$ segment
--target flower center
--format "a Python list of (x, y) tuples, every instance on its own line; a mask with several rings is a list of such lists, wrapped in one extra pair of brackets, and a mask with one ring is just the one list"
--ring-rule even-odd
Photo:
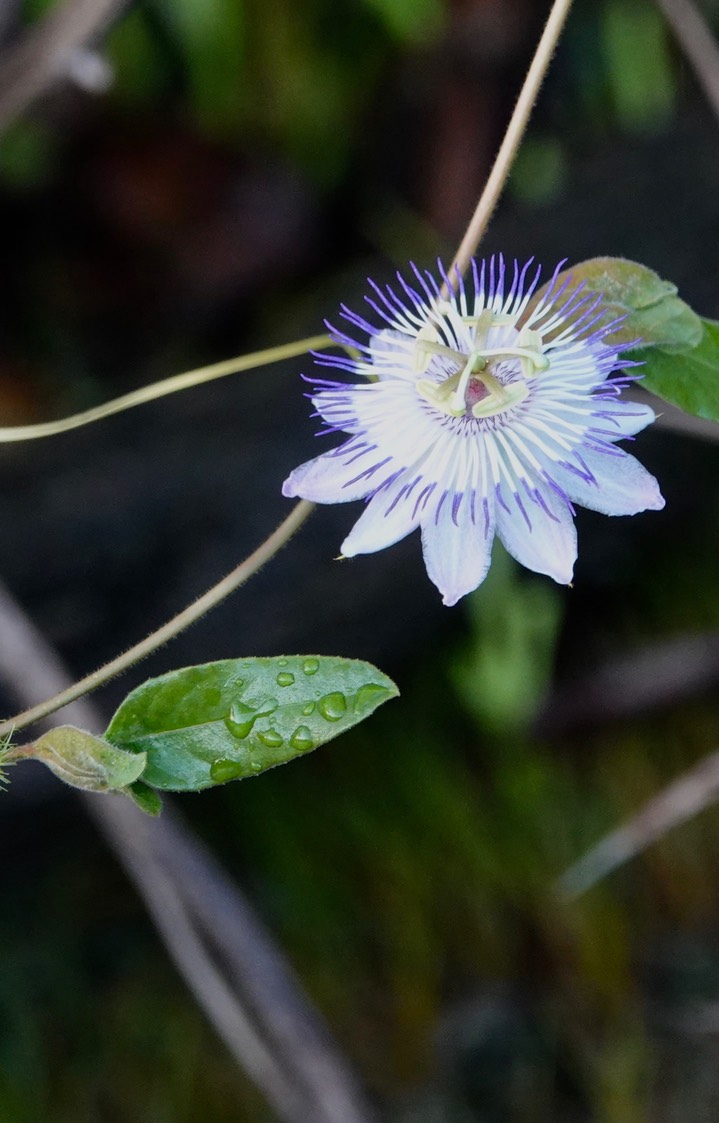
[[(441, 311), (473, 329), (472, 349), (467, 352), (457, 350), (442, 343), (435, 324), (427, 324), (419, 331), (415, 345), (415, 369), (419, 372), (426, 371), (434, 355), (448, 358), (458, 365), (456, 371), (440, 382), (425, 377), (416, 382), (417, 393), (434, 406), (450, 416), (459, 417), (470, 415), (476, 418), (486, 418), (503, 412), (523, 401), (529, 392), (529, 382), (538, 371), (549, 369), (550, 361), (543, 351), (541, 333), (525, 328), (516, 334), (516, 344), (494, 347), (487, 346), (490, 328), (515, 326), (512, 318), (495, 314), (486, 308), (478, 317), (459, 317), (456, 308), (442, 305)], [(506, 359), (513, 360), (520, 373), (505, 381), (492, 372)]]

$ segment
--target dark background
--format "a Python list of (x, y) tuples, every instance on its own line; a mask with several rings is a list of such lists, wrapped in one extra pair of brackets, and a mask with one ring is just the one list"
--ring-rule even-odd
[[(97, 697), (107, 715), (134, 684), (176, 666), (230, 656), (309, 651), (370, 658), (398, 680), (403, 696), (345, 739), (267, 776), (182, 801), (182, 809), (250, 894), (387, 1118), (411, 1122), (700, 1123), (718, 1118), (719, 820), (713, 808), (671, 834), (572, 906), (559, 901), (555, 879), (594, 842), (717, 744), (719, 717), (705, 667), (660, 659), (667, 641), (718, 630), (719, 465), (715, 445), (657, 430), (642, 435), (636, 451), (662, 483), (667, 510), (623, 520), (579, 512), (580, 556), (572, 590), (518, 571), (499, 555), (488, 583), (454, 610), (443, 609), (422, 567), (417, 535), (386, 552), (339, 565), (334, 559), (358, 506), (319, 509), (287, 550), (220, 609)], [(489, 168), (549, 5), (536, 0), (136, 0), (74, 70), (107, 90), (64, 79), (0, 138), (3, 315), (0, 319), (0, 419), (8, 425), (61, 416), (170, 374), (318, 332), (342, 301), (360, 308), (367, 275), (380, 280), (409, 260), (450, 259)], [(290, 510), (279, 489), (290, 468), (320, 451), (300, 380), (309, 358), (232, 377), (58, 438), (0, 448), (0, 574), (79, 676), (139, 639), (238, 564)], [(33, 765), (18, 770), (0, 805), (4, 842), (0, 923), (0, 1122), (266, 1121), (272, 1117), (218, 1044), (167, 961), (137, 899), (68, 792)], [(637, 259), (671, 279), (699, 313), (719, 317), (719, 130), (650, 0), (578, 0), (506, 193), (482, 250), (544, 262), (611, 254)], [(4, 44), (9, 50), (48, 4), (8, 5)], [(623, 658), (627, 669), (597, 688), (593, 673)]]

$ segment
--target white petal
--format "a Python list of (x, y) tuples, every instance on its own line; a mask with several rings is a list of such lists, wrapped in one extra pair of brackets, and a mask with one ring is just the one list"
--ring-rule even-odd
[(404, 332), (383, 328), (370, 337), (370, 350), (405, 351), (414, 347), (413, 337)]
[(366, 439), (391, 453), (394, 460), (409, 471), (414, 464), (422, 463), (422, 470), (429, 480), (437, 479), (437, 469), (427, 466), (429, 460), (433, 463), (451, 461), (462, 445), (449, 425), (442, 424), (453, 420), (439, 414), (435, 415), (418, 396), (413, 384), (392, 379), (376, 383), (355, 403), (359, 425), (368, 435)]
[(556, 345), (550, 343), (546, 352), (550, 362), (549, 369), (538, 374), (538, 381), (548, 387), (556, 388), (561, 392), (573, 391), (588, 392), (605, 381), (610, 364), (603, 364), (598, 357), (599, 349), (581, 340), (568, 343)]
[(373, 375), (380, 379), (391, 377), (407, 378), (414, 380), (416, 376), (414, 369), (415, 337), (390, 329), (383, 329), (370, 339), (371, 362), (368, 366), (366, 373)]
[(581, 449), (582, 459), (597, 482), (588, 482), (569, 470), (553, 465), (550, 470), (551, 476), (573, 502), (608, 515), (630, 515), (646, 510), (661, 510), (665, 504), (656, 480), (633, 456), (614, 448), (610, 454)]
[(570, 584), (577, 553), (576, 532), (570, 511), (565, 502), (546, 488), (540, 489), (543, 500), (550, 514), (525, 495), (519, 497), (529, 519), (529, 526), (514, 495), (507, 495), (505, 484), (504, 495), (509, 512), (497, 501), (497, 533), (508, 551), (524, 566), (536, 572), (546, 574), (561, 584)]
[(341, 546), (341, 554), (346, 557), (375, 552), (394, 544), (415, 529), (419, 522), (419, 514), (414, 514), (421, 488), (421, 481), (411, 488), (412, 478), (405, 473), (395, 482), (372, 497), (363, 513)]
[(489, 508), (489, 524), (481, 501), (475, 501), (473, 521), (470, 497), (465, 493), (453, 520), (453, 506), (449, 494), (437, 513), (436, 505), (426, 512), (422, 522), (422, 542), (424, 561), (430, 578), (442, 593), (444, 604), (450, 606), (477, 587), (484, 579), (490, 566), (492, 542), (494, 537), (493, 504)]
[(593, 416), (591, 422), (592, 427), (601, 429), (606, 432), (607, 439), (615, 440), (634, 435), (639, 432), (656, 419), (655, 412), (649, 406), (629, 400), (613, 399), (596, 403), (596, 410), (604, 416)]
[(358, 420), (356, 414), (355, 404), (359, 396), (359, 392), (356, 386), (349, 385), (345, 388), (320, 390), (312, 398), (312, 403), (317, 412), (328, 425), (346, 432), (355, 432), (359, 427)]
[(284, 482), (281, 492), (287, 497), (299, 497), (320, 503), (333, 503), (350, 501), (362, 498), (377, 489), (393, 472), (391, 460), (368, 475), (367, 471), (386, 459), (377, 449), (358, 450), (353, 444), (344, 457), (335, 452), (324, 454), (297, 467)]

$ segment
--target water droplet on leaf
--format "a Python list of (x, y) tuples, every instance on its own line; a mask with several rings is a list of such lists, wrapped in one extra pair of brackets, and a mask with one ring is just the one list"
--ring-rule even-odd
[(302, 667), (304, 674), (310, 676), (315, 674), (319, 669), (319, 660), (313, 657), (305, 660)]
[(244, 766), (238, 762), (234, 762), (229, 760), (221, 759), (214, 762), (210, 768), (210, 777), (216, 783), (224, 783), (242, 776), (244, 772)]
[(381, 696), (387, 696), (389, 692), (386, 687), (376, 684), (370, 683), (362, 686), (354, 697), (355, 710), (360, 710), (369, 705), (375, 706), (379, 704)]
[(270, 748), (278, 748), (282, 746), (284, 740), (281, 734), (276, 729), (269, 729), (258, 732), (257, 737), (263, 744)]
[(314, 741), (311, 732), (307, 726), (299, 725), (290, 738), (289, 745), (298, 752), (303, 752), (311, 750), (314, 746)]
[(279, 686), (286, 687), (292, 685), (295, 681), (295, 676), (290, 672), (281, 672), (277, 674), (276, 679)]
[(313, 701), (309, 701), (302, 709), (302, 715), (308, 716), (314, 712), (315, 708), (315, 704)]
[(253, 726), (259, 715), (258, 711), (253, 707), (249, 706), (242, 702), (235, 702), (232, 706), (230, 713), (225, 720), (226, 726), (231, 734), (239, 739), (243, 739), (247, 737), (251, 731)]
[(318, 710), (326, 720), (334, 722), (340, 720), (346, 712), (347, 706), (345, 696), (340, 692), (332, 692), (321, 698), (318, 704)]

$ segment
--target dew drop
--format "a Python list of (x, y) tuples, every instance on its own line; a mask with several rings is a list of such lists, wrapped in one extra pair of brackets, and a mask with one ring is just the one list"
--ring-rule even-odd
[(239, 739), (243, 739), (247, 737), (251, 731), (255, 721), (259, 715), (256, 709), (241, 702), (235, 702), (232, 706), (230, 713), (225, 720), (225, 724), (230, 733), (235, 737)]
[(277, 660), (279, 666), (286, 666), (288, 665), (288, 661), (286, 657), (282, 657)]
[(309, 716), (314, 712), (315, 708), (315, 704), (313, 701), (309, 701), (302, 709), (302, 714), (305, 716)]
[(387, 697), (390, 693), (387, 688), (378, 684), (369, 683), (361, 686), (354, 698), (355, 710), (361, 710), (368, 705), (374, 707), (381, 701), (382, 696)]
[(295, 681), (295, 677), (293, 673), (289, 672), (279, 672), (276, 677), (276, 681), (280, 686), (285, 687), (292, 685)]
[(313, 657), (305, 660), (302, 667), (304, 674), (310, 676), (316, 674), (319, 669), (320, 664), (318, 659)]
[(224, 783), (242, 776), (244, 772), (244, 767), (241, 763), (223, 759), (214, 762), (210, 768), (210, 777), (216, 783)]
[(318, 704), (318, 709), (321, 715), (327, 720), (332, 722), (340, 720), (346, 714), (347, 705), (345, 697), (341, 692), (332, 692), (321, 698)]
[(290, 738), (289, 743), (291, 747), (299, 752), (303, 752), (311, 750), (314, 746), (314, 741), (311, 732), (307, 726), (299, 725)]
[(257, 733), (258, 739), (266, 746), (270, 748), (280, 748), (284, 742), (282, 735), (276, 729), (268, 729)]

